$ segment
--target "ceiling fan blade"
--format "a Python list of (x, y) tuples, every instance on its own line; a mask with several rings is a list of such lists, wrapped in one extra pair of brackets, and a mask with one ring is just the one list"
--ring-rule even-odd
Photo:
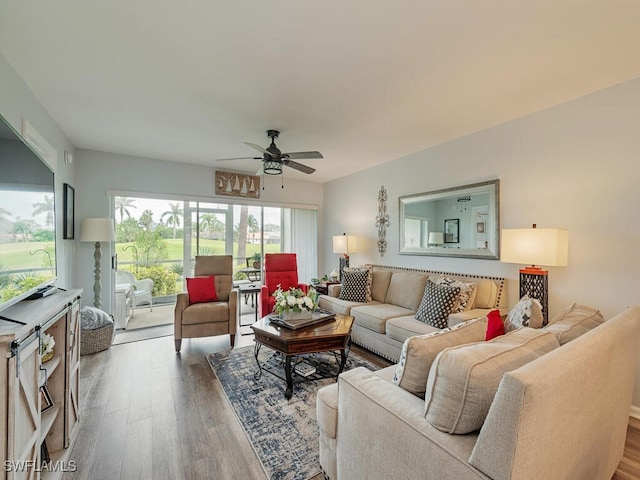
[(223, 161), (238, 160), (253, 159), (262, 160), (262, 157), (235, 157), (237, 158), (232, 158), (216, 159), (216, 161)]
[(317, 151), (310, 151), (306, 152), (298, 152), (284, 153), (283, 156), (292, 159), (322, 159), (323, 155)]
[(253, 143), (247, 142), (243, 142), (247, 145), (255, 149), (264, 154), (272, 155), (271, 154), (271, 153), (261, 146)]
[(311, 173), (315, 172), (315, 169), (306, 165), (287, 159), (285, 159), (284, 161), (283, 159), (283, 164), (287, 166), (307, 174), (311, 174)]

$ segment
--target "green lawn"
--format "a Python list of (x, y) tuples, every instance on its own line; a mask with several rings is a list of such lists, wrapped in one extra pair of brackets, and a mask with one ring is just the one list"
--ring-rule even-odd
[[(55, 261), (53, 250), (53, 242), (16, 242), (14, 243), (4, 243), (0, 245), (0, 264), (6, 270), (37, 268), (49, 267), (49, 261), (47, 256), (44, 252), (35, 250), (44, 249), (50, 251), (52, 259)], [(34, 252), (33, 256), (29, 252)]]

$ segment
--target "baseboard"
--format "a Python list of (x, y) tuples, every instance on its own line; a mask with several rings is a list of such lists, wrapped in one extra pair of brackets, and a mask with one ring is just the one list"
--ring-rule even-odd
[(636, 419), (640, 420), (640, 407), (639, 407), (632, 405), (631, 408), (630, 416)]

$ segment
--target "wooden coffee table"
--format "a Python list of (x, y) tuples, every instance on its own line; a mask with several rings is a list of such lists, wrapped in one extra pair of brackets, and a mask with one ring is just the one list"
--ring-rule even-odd
[[(349, 341), (354, 317), (336, 314), (335, 318), (318, 324), (296, 330), (289, 329), (271, 323), (268, 316), (263, 318), (251, 326), (255, 335), (255, 342), (254, 353), (259, 369), (255, 376), (257, 380), (261, 376), (264, 365), (260, 363), (258, 356), (261, 346), (265, 346), (281, 354), (286, 358), (284, 367), (286, 384), (285, 398), (290, 399), (293, 392), (293, 376), (291, 360), (294, 356), (321, 352), (340, 351), (340, 361), (337, 376), (343, 371), (347, 359)], [(274, 371), (267, 369), (271, 373), (278, 376)]]

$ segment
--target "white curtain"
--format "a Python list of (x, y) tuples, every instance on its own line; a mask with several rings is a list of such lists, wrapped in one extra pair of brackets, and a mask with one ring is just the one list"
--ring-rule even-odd
[(291, 252), (297, 254), (298, 273), (298, 278), (301, 283), (309, 283), (311, 278), (317, 277), (318, 252), (317, 249), (317, 211), (308, 209), (283, 209), (283, 229), (284, 233), (283, 252)]

